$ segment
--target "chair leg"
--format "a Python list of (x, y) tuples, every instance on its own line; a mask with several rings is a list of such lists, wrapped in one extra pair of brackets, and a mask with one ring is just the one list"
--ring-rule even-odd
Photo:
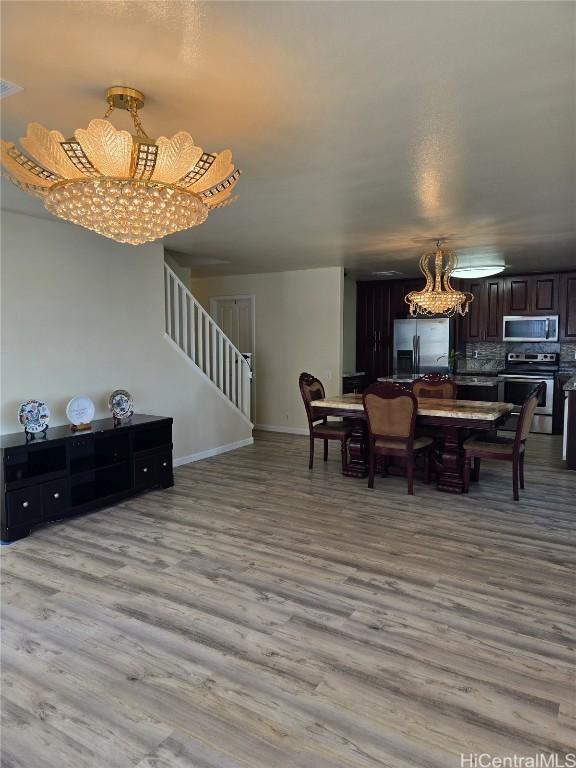
[(480, 478), (480, 471), (481, 459), (478, 457), (474, 457), (474, 465), (473, 470), (472, 479), (474, 482), (478, 482)]
[(431, 480), (431, 454), (430, 450), (426, 450), (425, 453), (424, 475), (426, 484), (430, 484)]
[(413, 454), (407, 458), (407, 473), (408, 491), (408, 495), (414, 495), (413, 486), (414, 462), (414, 454)]
[(465, 458), (464, 469), (463, 486), (464, 494), (469, 492), (470, 479), (471, 471), (471, 458), (467, 454)]
[(374, 482), (376, 463), (376, 456), (374, 451), (371, 451), (369, 457), (369, 466), (368, 485), (369, 489), (374, 487)]
[(327, 462), (328, 458), (328, 441), (326, 438), (324, 441), (323, 458), (324, 462)]
[(347, 437), (341, 441), (341, 455), (342, 469), (343, 471), (347, 468), (348, 462)]
[(524, 489), (524, 453), (521, 453), (519, 459), (519, 471), (520, 489)]
[(310, 442), (309, 463), (309, 467), (310, 471), (313, 467), (314, 451), (314, 438), (311, 434), (310, 438)]
[(518, 483), (519, 469), (519, 464), (518, 457), (514, 455), (513, 460), (513, 499), (517, 502), (519, 499)]

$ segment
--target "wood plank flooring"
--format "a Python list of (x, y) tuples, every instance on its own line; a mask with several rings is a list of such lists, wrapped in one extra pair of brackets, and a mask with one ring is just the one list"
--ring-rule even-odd
[(576, 744), (576, 654), (574, 540), (576, 524), (576, 475), (560, 468), (558, 438), (531, 436), (527, 455), (527, 487), (519, 504), (512, 501), (510, 466), (487, 462), (469, 496), (449, 496), (416, 481), (414, 497), (408, 497), (403, 477), (377, 478), (373, 492), (364, 481), (341, 477), (337, 448), (331, 447), (329, 462), (307, 471), (307, 438), (261, 433), (253, 446), (176, 470), (176, 485), (104, 511), (39, 529), (29, 538), (2, 549), (2, 765), (7, 768), (445, 768), (461, 766), (460, 754), (485, 753), (501, 756), (573, 751)]

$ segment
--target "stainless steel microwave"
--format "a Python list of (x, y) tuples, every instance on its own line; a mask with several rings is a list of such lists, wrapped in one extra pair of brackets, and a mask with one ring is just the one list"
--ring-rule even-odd
[(503, 341), (531, 342), (558, 341), (558, 315), (549, 315), (547, 316), (504, 316), (503, 321)]

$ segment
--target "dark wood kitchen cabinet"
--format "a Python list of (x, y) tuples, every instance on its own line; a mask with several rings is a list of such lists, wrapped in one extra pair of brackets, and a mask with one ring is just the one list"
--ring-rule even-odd
[(502, 279), (498, 278), (486, 278), (488, 279), (463, 281), (458, 283), (454, 282), (454, 286), (470, 293), (474, 296), (474, 300), (470, 303), (467, 315), (460, 322), (461, 340), (465, 342), (492, 341), (502, 341), (502, 328), (504, 293), (504, 284)]
[(366, 373), (366, 383), (370, 383), (379, 377), (388, 375), (391, 343), (390, 300), (390, 292), (389, 283), (382, 281), (371, 281), (369, 282), (358, 282), (357, 288), (357, 369)]
[(559, 287), (559, 336), (561, 341), (576, 341), (576, 272), (561, 273)]
[(512, 276), (505, 279), (505, 309), (504, 314), (510, 315), (536, 313), (534, 314), (544, 313), (557, 314), (559, 307), (559, 276), (555, 274), (543, 274), (539, 275)]
[(357, 353), (356, 364), (357, 370), (365, 372), (365, 385), (370, 384), (379, 377), (390, 375), (392, 371), (393, 339), (394, 320), (409, 317), (409, 310), (404, 297), (411, 291), (421, 289), (425, 283), (422, 278), (388, 281), (373, 281), (357, 282)]

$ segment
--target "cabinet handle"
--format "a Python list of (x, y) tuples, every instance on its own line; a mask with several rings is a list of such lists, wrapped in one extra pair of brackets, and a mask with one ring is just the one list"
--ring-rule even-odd
[(60, 494), (59, 492), (55, 492), (53, 495), (54, 500), (55, 499), (59, 499), (60, 498)]
[(29, 506), (29, 502), (28, 501), (24, 501), (22, 504), (23, 509), (24, 508), (27, 508)]
[(162, 466), (165, 467), (167, 467), (167, 463), (165, 460), (163, 463), (162, 461)]
[(148, 468), (146, 467), (144, 467), (143, 470), (144, 473), (147, 473), (148, 472)]

